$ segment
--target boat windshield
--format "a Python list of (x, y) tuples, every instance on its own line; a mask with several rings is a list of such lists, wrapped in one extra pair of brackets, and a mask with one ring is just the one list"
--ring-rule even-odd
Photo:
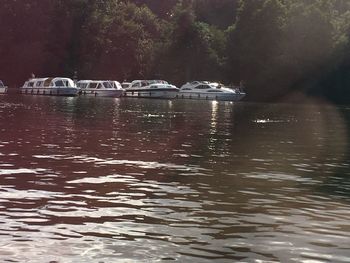
[(2, 81), (0, 79), (0, 87), (4, 87), (4, 85)]
[(61, 87), (76, 87), (75, 83), (71, 79), (67, 78), (54, 78), (52, 81), (52, 86)]
[(196, 89), (208, 89), (212, 88), (208, 85), (199, 85), (194, 88)]

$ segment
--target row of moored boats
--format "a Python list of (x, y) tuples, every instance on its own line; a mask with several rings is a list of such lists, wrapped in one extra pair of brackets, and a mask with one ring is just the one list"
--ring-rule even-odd
[[(218, 83), (206, 81), (195, 81), (186, 83), (180, 89), (162, 80), (137, 80), (130, 82), (125, 82), (121, 84), (117, 81), (105, 80), (82, 80), (75, 82), (69, 78), (55, 77), (57, 78), (32, 78), (25, 82), (20, 89), (20, 94), (39, 95), (66, 96), (84, 95), (88, 96), (119, 97), (124, 96), (129, 97), (152, 98), (174, 99), (175, 98), (213, 100), (218, 100), (237, 101), (243, 98), (245, 94), (241, 87), (226, 87)], [(0, 93), (4, 93), (8, 90), (0, 80)]]

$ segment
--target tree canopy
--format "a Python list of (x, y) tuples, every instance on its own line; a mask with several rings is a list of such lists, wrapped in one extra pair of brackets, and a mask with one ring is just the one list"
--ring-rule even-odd
[(340, 103), (350, 103), (350, 1), (344, 0), (144, 0), (2, 0), (0, 12), (0, 53), (2, 62), (0, 66), (0, 78), (9, 85), (18, 87), (33, 73), (39, 76), (49, 75), (54, 76), (63, 75), (72, 77), (76, 71), (79, 78), (130, 80), (142, 78), (162, 78), (179, 85), (191, 80), (209, 80), (222, 82), (227, 84), (245, 82), (248, 99), (261, 101), (275, 99), (297, 90), (324, 97)]

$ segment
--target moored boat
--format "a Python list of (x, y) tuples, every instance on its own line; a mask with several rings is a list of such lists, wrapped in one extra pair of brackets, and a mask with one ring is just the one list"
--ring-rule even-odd
[(8, 92), (7, 91), (8, 87), (4, 85), (2, 81), (0, 79), (0, 94), (4, 94)]
[(171, 99), (176, 98), (177, 94), (178, 94), (179, 90), (176, 86), (172, 85), (165, 81), (161, 80), (135, 80), (131, 82), (131, 84), (125, 90), (125, 96), (130, 97), (152, 98), (156, 98)]
[(20, 86), (20, 93), (24, 94), (37, 95), (41, 95), (64, 96), (74, 96), (78, 94), (78, 89), (74, 83), (70, 78), (65, 78), (58, 77), (54, 78), (34, 78), (27, 80), (21, 88)]
[(110, 97), (121, 97), (124, 91), (124, 90), (121, 85), (118, 81), (113, 81), (93, 80), (81, 80), (77, 82), (77, 86), (79, 90), (79, 93), (83, 95), (95, 96)]
[(218, 83), (205, 81), (194, 81), (185, 84), (181, 87), (178, 96), (178, 98), (190, 99), (211, 100), (235, 101), (241, 100), (246, 94), (241, 88), (237, 87), (229, 88), (222, 85)]

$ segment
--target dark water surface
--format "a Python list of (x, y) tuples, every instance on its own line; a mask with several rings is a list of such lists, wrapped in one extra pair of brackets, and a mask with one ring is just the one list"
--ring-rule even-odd
[(298, 105), (288, 104), (263, 104), (176, 100), (41, 97), (0, 95), (0, 262), (9, 262), (258, 262), (350, 262), (350, 178), (349, 137), (350, 107), (339, 107), (323, 104)]

